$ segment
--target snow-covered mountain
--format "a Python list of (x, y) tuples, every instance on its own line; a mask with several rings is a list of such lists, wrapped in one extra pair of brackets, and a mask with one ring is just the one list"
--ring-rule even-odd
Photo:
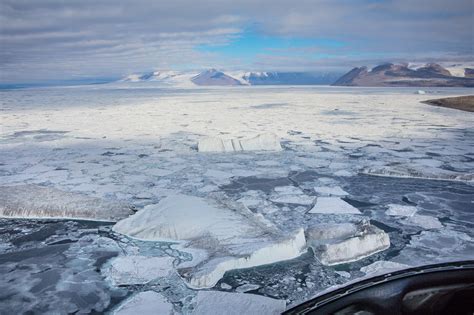
[(326, 72), (322, 73), (302, 72), (256, 72), (234, 71), (222, 71), (214, 69), (211, 69), (200, 72), (172, 71), (157, 71), (146, 73), (128, 75), (120, 80), (122, 82), (157, 82), (165, 85), (174, 86), (228, 86), (251, 85), (327, 85), (331, 84), (339, 78), (342, 73), (336, 73)]

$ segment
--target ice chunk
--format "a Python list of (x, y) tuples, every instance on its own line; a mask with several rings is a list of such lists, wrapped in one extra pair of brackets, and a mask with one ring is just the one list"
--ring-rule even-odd
[(386, 212), (387, 215), (392, 216), (403, 216), (405, 217), (412, 216), (416, 213), (417, 209), (416, 207), (396, 204), (390, 204), (388, 205), (389, 209)]
[(133, 296), (129, 299), (124, 302), (114, 313), (116, 315), (134, 315), (163, 314), (163, 315), (170, 314), (174, 314), (173, 304), (168, 301), (160, 294), (153, 291), (144, 291), (146, 292), (141, 292)]
[(315, 192), (321, 195), (326, 196), (344, 196), (348, 195), (348, 193), (338, 186), (332, 187), (324, 186), (314, 187)]
[(280, 314), (285, 311), (286, 305), (285, 300), (278, 300), (258, 295), (241, 293), (234, 293), (211, 291), (199, 291), (196, 298), (196, 306), (192, 314), (199, 315), (222, 314), (224, 313), (228, 315), (257, 314)]
[(0, 217), (43, 218), (67, 218), (91, 220), (116, 221), (126, 217), (133, 213), (130, 207), (122, 203), (92, 197), (82, 194), (62, 191), (54, 188), (34, 185), (20, 185), (16, 186), (0, 186)]
[(323, 242), (329, 240), (338, 238), (338, 239), (342, 238), (346, 238), (355, 235), (357, 232), (357, 225), (350, 223), (342, 223), (340, 224), (321, 224), (308, 228), (305, 232), (306, 238), (314, 244), (316, 242)]
[(361, 267), (360, 271), (366, 274), (379, 274), (386, 273), (392, 271), (404, 269), (411, 267), (408, 265), (390, 261), (377, 261), (367, 266)]
[[(355, 261), (366, 257), (389, 248), (390, 244), (389, 235), (382, 230), (374, 226), (367, 222), (363, 222), (352, 228), (346, 224), (338, 228), (335, 228), (336, 232), (331, 235), (327, 226), (322, 228), (317, 227), (309, 230), (306, 234), (308, 243), (315, 251), (316, 256), (323, 265), (333, 265)], [(330, 239), (319, 238), (320, 236), (325, 237), (329, 237), (335, 235)]]
[(159, 277), (166, 277), (173, 269), (173, 264), (174, 258), (166, 256), (167, 257), (127, 256), (123, 256), (112, 259), (108, 267), (104, 268), (103, 272), (110, 281), (116, 286), (121, 285), (144, 284)]
[(310, 213), (333, 214), (360, 214), (361, 212), (356, 208), (344, 201), (340, 198), (336, 197), (318, 197), (314, 206), (309, 212)]
[(247, 209), (239, 208), (237, 203), (234, 209), (224, 208), (219, 208), (200, 198), (182, 195), (174, 195), (161, 200), (159, 204), (147, 206), (132, 216), (119, 222), (113, 227), (114, 231), (145, 240), (170, 240), (185, 241), (185, 247), (206, 250), (209, 254), (198, 264), (189, 264), (178, 266), (180, 274), (187, 280), (189, 286), (195, 288), (204, 288), (213, 287), (227, 270), (246, 268), (294, 258), (300, 255), (305, 249), (305, 237), (302, 229), (289, 236), (283, 233), (275, 227), (269, 225)]
[(421, 215), (415, 214), (415, 215), (408, 217), (404, 222), (411, 225), (416, 225), (421, 227), (424, 229), (438, 229), (444, 227), (441, 223), (437, 218), (425, 215)]
[(260, 285), (252, 284), (244, 284), (238, 287), (237, 287), (235, 291), (241, 293), (243, 293), (256, 290), (260, 288)]
[(212, 137), (201, 139), (198, 143), (198, 152), (227, 152), (250, 151), (279, 151), (282, 149), (280, 143), (280, 139), (276, 135), (272, 134), (261, 134), (255, 137), (247, 139), (224, 139)]

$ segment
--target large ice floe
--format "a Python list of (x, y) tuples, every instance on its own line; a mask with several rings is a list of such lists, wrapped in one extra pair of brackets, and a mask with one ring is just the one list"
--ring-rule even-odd
[(213, 137), (210, 137), (202, 139), (198, 142), (198, 152), (227, 152), (250, 151), (280, 151), (282, 148), (280, 144), (280, 139), (275, 134), (267, 133), (265, 134), (260, 134), (254, 137), (246, 139), (225, 139)]
[(252, 314), (266, 314), (270, 315), (275, 314), (281, 314), (284, 310), (285, 312), (286, 304), (284, 300), (278, 300), (258, 295), (238, 293), (232, 293), (212, 291), (199, 291), (196, 297), (196, 306), (192, 314), (198, 315), (225, 314), (231, 315)]
[(318, 213), (321, 214), (360, 214), (361, 212), (356, 208), (351, 205), (338, 197), (317, 197), (316, 203), (313, 208), (308, 212), (314, 214)]
[(184, 247), (191, 250), (196, 249), (201, 250), (193, 252), (195, 259), (191, 262), (187, 262), (178, 266), (178, 271), (190, 287), (197, 288), (209, 288), (214, 286), (228, 270), (245, 268), (272, 263), (297, 257), (305, 250), (306, 243), (303, 228), (290, 235), (286, 235), (266, 221), (250, 212), (247, 208), (236, 204), (232, 209), (221, 205), (214, 205), (201, 198), (183, 195), (172, 195), (162, 199), (159, 203), (147, 206), (130, 217), (118, 222), (113, 228), (114, 231), (136, 238), (144, 240), (166, 240), (185, 241)]
[(129, 206), (119, 202), (106, 200), (92, 197), (82, 194), (62, 191), (54, 188), (35, 185), (19, 185), (17, 186), (0, 186), (0, 217), (25, 218), (65, 218), (110, 221), (116, 221), (124, 218), (133, 213)]
[(103, 271), (106, 276), (115, 286), (124, 285), (144, 284), (157, 278), (166, 276), (172, 272), (174, 257), (151, 257), (130, 255), (132, 256), (121, 256), (112, 259), (108, 267)]
[(306, 230), (306, 237), (309, 245), (314, 249), (315, 255), (322, 264), (327, 265), (333, 265), (355, 261), (369, 256), (373, 254), (384, 250), (390, 247), (390, 240), (389, 235), (382, 230), (372, 225), (367, 221), (362, 221), (357, 224), (346, 223), (340, 224), (322, 224), (311, 227)]

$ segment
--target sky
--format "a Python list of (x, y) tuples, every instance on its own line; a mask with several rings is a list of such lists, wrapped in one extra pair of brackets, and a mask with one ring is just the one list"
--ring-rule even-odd
[(345, 71), (355, 66), (372, 65), (384, 62), (472, 62), (474, 58), (474, 0), (260, 0), (155, 0), (0, 0), (0, 83), (51, 82), (59, 81), (108, 80), (129, 74), (157, 70), (197, 70), (209, 68), (252, 71)]

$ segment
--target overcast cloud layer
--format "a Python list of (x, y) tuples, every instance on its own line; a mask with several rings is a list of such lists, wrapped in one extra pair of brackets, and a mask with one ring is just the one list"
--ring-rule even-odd
[[(365, 63), (369, 64), (384, 61), (431, 61), (436, 60), (473, 61), (474, 8), (472, 0), (402, 0), (398, 1), (276, 0), (244, 0), (234, 1), (212, 0), (195, 1), (191, 0), (158, 1), (82, 0), (78, 1), (40, 0), (0, 0), (0, 82), (26, 82), (104, 77), (118, 77), (125, 74), (156, 69), (200, 69), (208, 67), (251, 70), (302, 70), (345, 69)], [(250, 28), (260, 36), (269, 36), (273, 38), (326, 39), (343, 43), (337, 46), (285, 47), (256, 52), (251, 58), (238, 58), (239, 47), (235, 46), (236, 53), (229, 57), (212, 48), (230, 45)]]

